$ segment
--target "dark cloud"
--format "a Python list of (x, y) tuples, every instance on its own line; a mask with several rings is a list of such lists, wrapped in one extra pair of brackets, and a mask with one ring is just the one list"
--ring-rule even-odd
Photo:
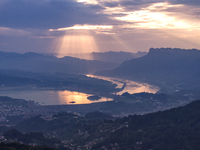
[(82, 3), (75, 2), (74, 0), (0, 0), (0, 26), (4, 27), (15, 28), (42, 28), (46, 29), (53, 28), (57, 28), (71, 26), (75, 24), (97, 24), (104, 23), (108, 22), (106, 15), (95, 13), (103, 9), (101, 6), (97, 5), (85, 5)]
[(200, 0), (169, 0), (170, 3), (175, 4), (180, 4), (191, 5), (195, 5), (193, 6), (197, 5), (200, 5)]
[(148, 5), (154, 3), (164, 2), (168, 2), (174, 4), (179, 4), (194, 5), (200, 5), (200, 0), (124, 0), (119, 3), (123, 6), (128, 6), (126, 7), (131, 6), (135, 6), (144, 5)]
[(133, 10), (140, 10), (140, 9), (148, 6), (154, 4), (152, 3), (157, 3), (168, 2), (172, 4), (181, 4), (193, 6), (199, 6), (200, 4), (200, 0), (122, 0), (118, 2), (114, 1), (104, 3), (105, 6), (111, 7), (115, 7), (120, 6), (124, 7), (124, 9), (128, 11)]
[(103, 6), (110, 7), (115, 7), (119, 6), (119, 3), (117, 2), (107, 2), (103, 3), (105, 5)]
[(123, 6), (127, 6), (136, 5), (136, 6), (139, 5), (150, 4), (160, 2), (164, 2), (160, 0), (139, 0), (141, 1), (135, 0), (123, 0), (125, 1), (121, 1), (121, 5)]
[(122, 6), (125, 10), (129, 11), (134, 10), (139, 10), (144, 7), (152, 4), (153, 3), (163, 2), (163, 0), (121, 0), (123, 1), (115, 2), (115, 1), (107, 3), (109, 2), (104, 3), (104, 5), (108, 7), (113, 7)]

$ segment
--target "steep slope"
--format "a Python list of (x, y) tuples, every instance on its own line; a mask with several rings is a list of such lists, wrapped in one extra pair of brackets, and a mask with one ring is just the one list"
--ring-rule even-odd
[(0, 69), (15, 69), (25, 71), (35, 72), (39, 72), (56, 73), (56, 72), (65, 73), (86, 74), (105, 69), (109, 69), (113, 68), (117, 66), (117, 64), (107, 63), (99, 61), (95, 61), (83, 60), (76, 58), (70, 57), (58, 58), (53, 56), (40, 54), (36, 53), (31, 53), (31, 52), (23, 54), (16, 53), (12, 53), (0, 52)]
[(182, 87), (186, 88), (199, 87), (200, 79), (200, 72), (199, 68), (200, 64), (200, 51), (195, 49), (189, 50), (176, 49), (166, 48), (157, 49), (151, 48), (146, 56), (139, 58), (130, 60), (123, 63), (115, 69), (100, 72), (96, 73), (99, 75), (119, 77), (145, 82), (156, 85), (159, 85), (160, 87), (167, 86), (173, 86), (177, 88)]
[(97, 144), (93, 147), (94, 150), (101, 149), (102, 145), (108, 149), (112, 149), (112, 147), (122, 150), (132, 149), (136, 149), (151, 150), (149, 149), (158, 150), (196, 150), (200, 149), (200, 145), (199, 141), (200, 137), (200, 122), (199, 118), (200, 112), (200, 101), (196, 101), (191, 103), (186, 106), (172, 109), (166, 111), (153, 113), (139, 116), (137, 115), (130, 116), (127, 118), (123, 118), (127, 120), (128, 126), (124, 126), (124, 127), (110, 134), (108, 138)]

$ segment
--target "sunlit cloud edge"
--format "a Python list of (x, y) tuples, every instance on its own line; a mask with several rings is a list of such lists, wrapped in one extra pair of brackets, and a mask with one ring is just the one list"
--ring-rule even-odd
[(71, 27), (60, 28), (56, 29), (49, 29), (49, 31), (59, 31), (74, 30), (96, 30), (107, 29), (111, 29), (114, 27), (111, 25), (75, 25)]

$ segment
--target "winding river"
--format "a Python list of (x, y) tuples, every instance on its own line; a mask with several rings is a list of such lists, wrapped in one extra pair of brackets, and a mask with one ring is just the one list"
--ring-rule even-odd
[(124, 83), (126, 83), (126, 87), (121, 91), (116, 94), (119, 94), (120, 95), (126, 92), (130, 93), (130, 94), (143, 92), (156, 93), (159, 89), (158, 87), (150, 85), (146, 83), (142, 83), (136, 82), (129, 80), (121, 79), (117, 78), (105, 77), (101, 76), (87, 75), (87, 76), (96, 78), (110, 81), (113, 83), (118, 85), (117, 88), (119, 88), (123, 87)]
[[(112, 101), (112, 98), (108, 98), (104, 97), (97, 101), (92, 100), (92, 101), (87, 99), (88, 96), (92, 96), (93, 95), (77, 92), (69, 91), (65, 90), (65, 91), (45, 90), (1, 90), (0, 92), (0, 96), (8, 96), (14, 98), (29, 100), (33, 100), (41, 105), (51, 105), (80, 104), (88, 104), (97, 102)], [(129, 94), (144, 92), (156, 93), (159, 89), (157, 87), (149, 85), (145, 83), (140, 83), (128, 80), (124, 80), (116, 78), (113, 78), (100, 76), (86, 75), (88, 76), (100, 79), (102, 79), (110, 81), (118, 85), (117, 87), (119, 88), (123, 87), (124, 83), (126, 83), (126, 87), (121, 91), (116, 94), (122, 95), (125, 92), (131, 93)]]

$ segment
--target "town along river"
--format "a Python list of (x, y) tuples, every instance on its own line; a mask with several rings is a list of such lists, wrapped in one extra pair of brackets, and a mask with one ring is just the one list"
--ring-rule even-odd
[[(112, 101), (112, 98), (102, 97), (98, 100), (89, 100), (88, 97), (93, 95), (79, 92), (70, 91), (64, 90), (66, 91), (48, 90), (1, 90), (0, 92), (0, 96), (8, 96), (14, 98), (29, 100), (32, 100), (39, 103), (41, 105), (51, 105), (80, 104), (88, 104), (97, 102)], [(110, 81), (118, 85), (117, 88), (120, 88), (124, 90), (113, 94), (117, 94), (121, 95), (125, 92), (129, 92), (131, 94), (135, 93), (144, 92), (156, 93), (159, 89), (156, 87), (143, 83), (139, 83), (127, 80), (117, 79), (118, 78), (113, 78), (98, 76), (86, 75), (88, 76), (100, 79), (102, 79)]]

